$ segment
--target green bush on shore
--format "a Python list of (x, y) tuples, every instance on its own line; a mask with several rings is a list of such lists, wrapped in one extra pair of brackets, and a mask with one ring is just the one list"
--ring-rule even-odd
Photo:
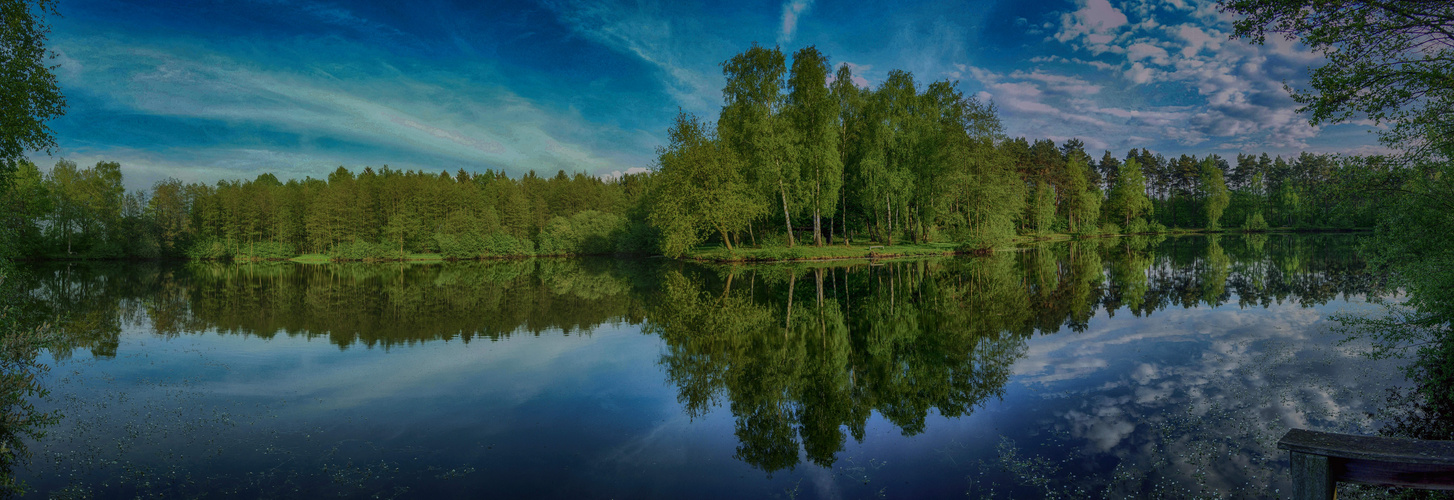
[(1249, 215), (1244, 223), (1242, 228), (1244, 232), (1265, 232), (1269, 230), (1269, 226), (1260, 212), (1254, 212), (1253, 214)]

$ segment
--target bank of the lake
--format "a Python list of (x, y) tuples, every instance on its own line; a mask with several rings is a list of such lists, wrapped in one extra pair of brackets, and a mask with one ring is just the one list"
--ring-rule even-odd
[(1056, 233), (1016, 236), (1008, 244), (990, 248), (977, 247), (949, 242), (915, 243), (890, 245), (876, 243), (862, 244), (828, 244), (821, 246), (803, 244), (792, 247), (775, 246), (771, 247), (738, 246), (730, 249), (722, 245), (706, 245), (695, 247), (682, 255), (682, 260), (725, 263), (871, 259), (912, 258), (963, 255), (983, 255), (998, 251), (1013, 251), (1031, 245), (1080, 240), (1131, 237), (1158, 238), (1213, 235), (1237, 237), (1243, 235), (1294, 234), (1341, 234), (1367, 232), (1371, 229), (1274, 228), (1270, 230), (1251, 232), (1238, 229), (1176, 229), (1155, 233), (1127, 234), (1074, 234)]

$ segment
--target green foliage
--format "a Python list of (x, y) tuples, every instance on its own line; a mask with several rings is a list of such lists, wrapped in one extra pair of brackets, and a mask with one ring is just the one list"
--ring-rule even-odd
[(1137, 218), (1131, 220), (1125, 227), (1125, 234), (1143, 234), (1151, 232), (1151, 226), (1143, 219)]
[(440, 254), (446, 259), (457, 260), (477, 259), (486, 256), (490, 253), (486, 248), (485, 239), (477, 233), (470, 232), (454, 234), (436, 233), (434, 238)]
[(484, 250), (488, 256), (514, 257), (529, 256), (535, 255), (535, 245), (532, 240), (501, 233), (492, 233), (482, 237)]
[(1204, 209), (1207, 222), (1206, 227), (1213, 230), (1220, 229), (1220, 220), (1224, 211), (1230, 202), (1230, 195), (1224, 180), (1222, 172), (1210, 157), (1201, 162), (1200, 185), (1202, 192)]
[[(0, 0), (0, 66), (4, 66), (0, 82), (0, 139), (0, 181), (8, 181), (8, 176), (16, 170), (26, 152), (40, 150), (49, 153), (56, 145), (53, 134), (46, 122), (63, 114), (66, 106), (50, 61), (52, 54), (46, 47), (50, 26), (46, 19), (47, 15), (59, 15), (54, 0)], [(0, 183), (0, 190), (8, 186)]]
[(1067, 160), (1065, 169), (1064, 200), (1065, 211), (1069, 233), (1092, 235), (1097, 233), (1101, 207), (1101, 192), (1091, 184), (1089, 177), (1090, 173), (1083, 154), (1078, 152)]
[(655, 229), (645, 222), (628, 220), (622, 230), (616, 234), (615, 252), (620, 254), (641, 255), (656, 253), (659, 235)]
[(736, 154), (715, 138), (711, 131), (695, 117), (684, 113), (679, 116), (669, 133), (670, 145), (659, 150), (659, 164), (649, 221), (661, 234), (661, 251), (668, 256), (679, 256), (704, 239), (704, 233), (715, 232), (731, 250), (733, 235), (744, 229), (760, 208), (753, 201), (751, 186), (745, 182)]
[(840, 103), (830, 92), (825, 83), (830, 73), (828, 58), (811, 46), (794, 53), (784, 114), (791, 124), (794, 150), (793, 155), (797, 160), (806, 210), (812, 215), (814, 243), (821, 247), (824, 243), (821, 220), (823, 214), (832, 214), (837, 208), (842, 180), (843, 167), (839, 151), (839, 126)]
[(982, 230), (968, 234), (962, 240), (958, 250), (974, 252), (1002, 248), (1010, 244), (1015, 236), (1012, 226), (1004, 225), (999, 227), (987, 227)]
[(1140, 163), (1136, 159), (1132, 158), (1123, 162), (1117, 172), (1116, 180), (1106, 201), (1104, 213), (1112, 220), (1120, 220), (1126, 227), (1128, 233), (1140, 233), (1145, 231), (1137, 230), (1133, 225), (1132, 220), (1151, 213), (1152, 207), (1150, 200), (1146, 195), (1146, 184)]
[(186, 254), (188, 258), (196, 260), (224, 260), (231, 259), (235, 252), (235, 246), (231, 241), (214, 238), (209, 238), (195, 243), (186, 250)]
[(1447, 26), (1454, 17), (1454, 4), (1414, 0), (1323, 2), (1315, 0), (1221, 0), (1221, 8), (1243, 16), (1235, 22), (1234, 35), (1261, 44), (1268, 33), (1294, 39), (1326, 57), (1326, 62), (1310, 71), (1308, 88), (1294, 89), (1293, 97), (1311, 114), (1310, 124), (1335, 123), (1364, 117), (1390, 126), (1379, 134), (1387, 145), (1400, 148), (1407, 162), (1454, 157), (1454, 114), (1449, 113), (1454, 103), (1454, 43)]
[(614, 253), (621, 235), (626, 229), (626, 220), (621, 216), (588, 210), (573, 215), (568, 218), (558, 217), (551, 220), (541, 234), (539, 240), (538, 253), (542, 255), (602, 255)]
[(265, 241), (242, 245), (238, 245), (232, 259), (239, 260), (285, 260), (298, 254), (291, 244), (284, 242)]
[(188, 258), (196, 260), (284, 260), (298, 255), (295, 250), (289, 243), (269, 241), (245, 243), (224, 239), (211, 238), (199, 241), (187, 248), (185, 254)]
[[(771, 214), (775, 218), (779, 206), (783, 215), (784, 230), (789, 246), (793, 244), (791, 216), (798, 210), (802, 194), (799, 184), (801, 170), (795, 164), (792, 130), (786, 117), (782, 115), (784, 78), (787, 72), (785, 56), (776, 48), (768, 49), (755, 44), (722, 64), (726, 84), (723, 89), (724, 104), (717, 125), (723, 147), (743, 165), (740, 169), (741, 181), (746, 189), (740, 191), (735, 186), (721, 185), (713, 188), (731, 188), (735, 198), (739, 195), (746, 195), (744, 211), (749, 214)], [(662, 232), (661, 250), (668, 255), (680, 254), (681, 244), (691, 239), (684, 236), (690, 224), (677, 224), (669, 227), (654, 223)], [(678, 130), (682, 128), (680, 118), (672, 130)]]
[(1243, 232), (1265, 232), (1270, 228), (1260, 212), (1254, 212), (1253, 214), (1248, 216), (1242, 227)]
[(1052, 231), (1055, 218), (1054, 190), (1045, 182), (1038, 182), (1032, 192), (1032, 196), (1026, 208), (1026, 214), (1027, 226), (1033, 234), (1045, 234)]

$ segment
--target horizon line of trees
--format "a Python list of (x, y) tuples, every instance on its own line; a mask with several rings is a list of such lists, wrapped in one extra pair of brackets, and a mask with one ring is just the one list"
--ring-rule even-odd
[(223, 180), (213, 185), (166, 179), (146, 191), (125, 191), (120, 163), (103, 161), (85, 169), (63, 158), (44, 174), (33, 162), (21, 161), (1, 201), (19, 213), (17, 256), (25, 258), (110, 258), (279, 259), (317, 253), (336, 260), (392, 260), (426, 252), (454, 259), (508, 256), (660, 253), (675, 257), (700, 244), (765, 247), (859, 242), (954, 242), (971, 249), (995, 248), (1017, 235), (1068, 233), (1077, 235), (1158, 233), (1171, 228), (1372, 228), (1386, 196), (1367, 188), (1374, 178), (1397, 185), (1398, 173), (1384, 159), (1304, 153), (1293, 159), (1239, 153), (1234, 163), (1217, 155), (1166, 157), (1140, 147), (1119, 158), (1106, 150), (1098, 162), (1086, 152), (1082, 140), (1006, 138), (994, 107), (962, 93), (953, 81), (937, 81), (921, 88), (909, 72), (894, 70), (877, 89), (857, 87), (847, 64), (831, 75), (828, 59), (811, 46), (794, 53), (790, 69), (781, 50), (756, 45), (724, 62), (724, 107), (714, 124), (684, 112), (675, 119), (654, 171), (607, 180), (585, 174), (511, 177), (500, 171), (441, 173), (368, 167), (357, 173), (340, 166), (323, 179), (281, 180), (267, 172), (252, 180)]
[[(750, 210), (717, 210), (707, 232), (668, 218), (668, 213), (691, 219), (691, 211), (710, 207), (709, 179), (681, 178), (666, 165), (659, 171), (607, 179), (582, 174), (542, 177), (532, 172), (516, 178), (491, 170), (474, 174), (365, 168), (358, 174), (340, 166), (323, 179), (281, 180), (267, 172), (252, 180), (224, 180), (211, 185), (166, 179), (146, 190), (125, 191), (120, 163), (103, 161), (85, 169), (63, 158), (46, 173), (30, 162), (22, 162), (3, 198), (19, 214), (14, 257), (36, 259), (172, 258), (217, 259), (279, 259), (318, 253), (339, 260), (383, 260), (433, 252), (455, 259), (501, 256), (638, 254), (666, 253), (672, 256), (701, 243), (786, 245), (790, 234), (767, 215), (755, 219)], [(1135, 148), (1122, 160), (1106, 151), (1100, 162), (1088, 161), (1077, 139), (1058, 146), (1052, 141), (1017, 138), (990, 143), (991, 154), (1021, 158), (1007, 165), (1031, 174), (1029, 181), (1000, 185), (1021, 198), (991, 199), (988, 192), (952, 195), (932, 225), (915, 218), (917, 198), (898, 216), (892, 204), (855, 211), (854, 201), (828, 212), (818, 234), (822, 244), (846, 243), (848, 238), (888, 243), (897, 235), (915, 241), (988, 241), (994, 231), (1022, 234), (1065, 232), (1080, 234), (1156, 233), (1169, 228), (1215, 228), (1216, 219), (1237, 221), (1244, 229), (1372, 227), (1381, 198), (1357, 188), (1378, 158), (1345, 158), (1304, 153), (1294, 159), (1239, 154), (1235, 166), (1215, 155), (1170, 158)], [(726, 156), (716, 138), (700, 135), (692, 145), (667, 154)], [(1085, 176), (1081, 201), (1063, 199), (1061, 185), (1080, 186), (1055, 176)], [(992, 186), (958, 184), (959, 188), (986, 191)], [(789, 222), (812, 221), (812, 215), (793, 218), (790, 203)], [(706, 129), (690, 119), (677, 125)], [(679, 166), (686, 156), (665, 161)]]

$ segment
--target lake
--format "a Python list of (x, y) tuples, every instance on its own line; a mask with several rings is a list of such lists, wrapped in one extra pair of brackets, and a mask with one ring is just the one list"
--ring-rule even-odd
[(546, 259), (432, 264), (154, 263), (35, 264), (28, 270), (35, 314), (57, 319), (67, 343), (44, 356), (51, 395), (39, 405), (62, 415), (17, 474), (35, 495), (313, 497), (771, 498), (1141, 496), (1270, 496), (1291, 491), (1286, 458), (1274, 445), (1289, 427), (1376, 434), (1387, 389), (1404, 384), (1394, 362), (1364, 359), (1358, 343), (1341, 344), (1332, 315), (1377, 312), (1369, 297), (1397, 298), (1356, 256), (1357, 235), (1276, 235), (1102, 239), (1048, 244), (982, 257), (748, 265), (705, 265), (661, 259)]

